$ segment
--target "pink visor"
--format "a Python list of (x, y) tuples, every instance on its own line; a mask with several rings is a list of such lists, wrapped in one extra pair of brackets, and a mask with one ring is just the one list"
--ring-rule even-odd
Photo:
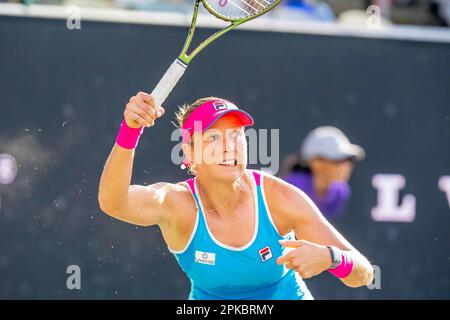
[[(223, 99), (214, 99), (204, 103), (194, 110), (186, 119), (182, 127), (183, 131), (182, 133), (183, 143), (188, 143), (194, 132), (203, 132), (209, 128), (218, 120), (225, 115), (231, 113), (239, 119), (243, 126), (253, 125), (255, 120), (246, 112), (240, 109), (233, 103)], [(186, 159), (183, 163), (185, 168), (189, 165)]]
[(182, 128), (183, 130), (183, 143), (188, 143), (190, 138), (194, 132), (194, 128), (198, 132), (203, 132), (212, 126), (220, 118), (227, 114), (232, 113), (239, 119), (243, 126), (253, 125), (254, 122), (252, 117), (246, 112), (240, 109), (235, 105), (227, 100), (219, 99), (211, 100), (201, 105), (190, 114), (185, 121)]

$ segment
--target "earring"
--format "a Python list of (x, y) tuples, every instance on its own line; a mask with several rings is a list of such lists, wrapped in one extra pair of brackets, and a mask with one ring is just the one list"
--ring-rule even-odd
[(188, 167), (188, 171), (190, 174), (195, 176), (196, 174), (196, 172), (195, 165), (192, 165), (192, 164)]

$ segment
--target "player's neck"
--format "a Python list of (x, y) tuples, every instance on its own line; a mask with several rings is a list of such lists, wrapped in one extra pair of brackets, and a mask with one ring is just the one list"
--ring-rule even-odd
[(233, 214), (235, 210), (246, 191), (245, 174), (240, 177), (240, 179), (232, 183), (220, 183), (206, 179), (202, 180), (197, 178), (197, 185), (198, 189), (204, 209), (209, 213), (220, 215), (228, 215)]

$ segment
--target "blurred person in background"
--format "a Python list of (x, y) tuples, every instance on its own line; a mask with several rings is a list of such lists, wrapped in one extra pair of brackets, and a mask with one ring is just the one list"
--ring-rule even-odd
[(324, 22), (335, 21), (335, 15), (331, 8), (325, 1), (321, 0), (285, 0), (281, 2), (278, 8), (275, 9), (272, 16), (281, 19), (291, 20), (306, 21), (322, 21)]
[(437, 16), (442, 26), (450, 26), (450, 0), (430, 0), (429, 3), (429, 8), (430, 12)]
[(371, 25), (375, 28), (383, 28), (388, 27), (392, 25), (391, 17), (392, 13), (392, 0), (366, 0), (364, 4), (363, 8), (355, 8), (344, 11), (339, 14), (337, 19), (339, 23), (344, 25), (362, 27), (366, 28), (368, 25), (377, 21), (378, 25)]
[(376, 5), (380, 10), (380, 13), (383, 18), (389, 20), (391, 20), (392, 16), (392, 8), (395, 1), (393, 0), (366, 0), (366, 6), (368, 7)]
[(341, 216), (344, 208), (351, 195), (351, 190), (348, 183), (350, 177), (356, 160), (362, 160), (365, 156), (365, 152), (363, 148), (357, 145), (352, 144), (342, 131), (336, 127), (328, 126), (324, 126), (315, 129), (307, 135), (302, 144), (299, 155), (292, 155), (287, 157), (281, 175), (284, 180), (295, 186), (305, 192), (318, 207), (323, 214), (330, 220), (335, 219)]

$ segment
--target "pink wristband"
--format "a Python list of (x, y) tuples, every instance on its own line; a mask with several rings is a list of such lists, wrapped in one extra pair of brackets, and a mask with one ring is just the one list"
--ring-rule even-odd
[(133, 128), (129, 127), (124, 119), (121, 124), (119, 132), (116, 139), (116, 143), (120, 146), (126, 149), (132, 149), (136, 148), (137, 144), (138, 144), (139, 138), (143, 131), (144, 127), (142, 126), (138, 128)]
[(329, 269), (328, 271), (332, 274), (339, 278), (344, 278), (348, 276), (352, 271), (353, 266), (353, 262), (352, 258), (344, 253), (342, 253), (342, 261), (340, 265), (334, 269)]

